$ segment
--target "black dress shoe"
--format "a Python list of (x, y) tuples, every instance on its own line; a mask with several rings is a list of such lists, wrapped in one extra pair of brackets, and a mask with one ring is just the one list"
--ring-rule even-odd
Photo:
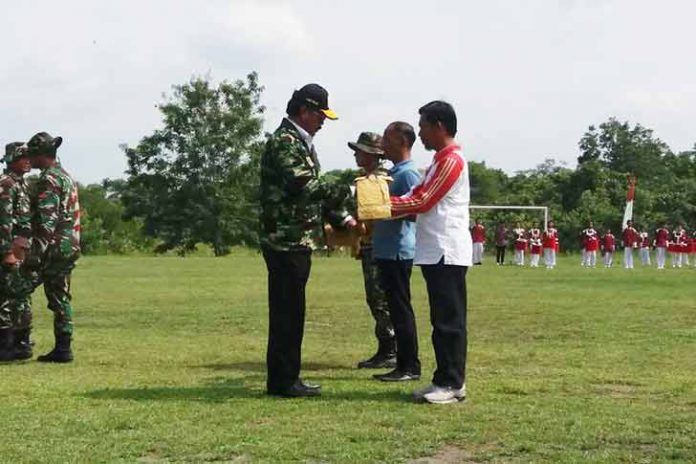
[(402, 371), (398, 369), (396, 369), (384, 374), (379, 374), (373, 375), (374, 379), (386, 382), (397, 382), (419, 380), (421, 376), (420, 374), (407, 371)]
[(266, 394), (270, 395), (289, 398), (319, 396), (320, 394), (320, 386), (316, 385), (306, 385), (301, 380), (297, 380), (292, 386), (282, 390), (273, 390), (269, 389)]

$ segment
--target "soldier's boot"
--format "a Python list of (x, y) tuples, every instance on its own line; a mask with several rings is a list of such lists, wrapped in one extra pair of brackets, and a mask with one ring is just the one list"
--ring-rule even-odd
[(13, 328), (2, 328), (0, 331), (0, 362), (10, 361), (14, 360), (14, 355)]
[(55, 347), (52, 351), (37, 358), (37, 361), (41, 362), (62, 363), (67, 363), (73, 361), (73, 354), (71, 348), (71, 334), (63, 333), (55, 333)]
[(21, 360), (31, 359), (33, 355), (33, 350), (32, 348), (33, 344), (30, 339), (31, 330), (30, 328), (26, 328), (15, 331), (14, 338), (14, 359)]
[(358, 368), (379, 369), (392, 369), (396, 367), (396, 343), (394, 338), (390, 339), (383, 339), (379, 340), (378, 350), (371, 358), (362, 361), (358, 363)]

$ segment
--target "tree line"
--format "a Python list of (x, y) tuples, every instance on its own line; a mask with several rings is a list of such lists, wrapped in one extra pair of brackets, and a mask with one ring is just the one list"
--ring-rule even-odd
[[(136, 146), (121, 146), (128, 163), (125, 179), (105, 179), (101, 184), (80, 186), (80, 198), (83, 211), (82, 238), (84, 253), (92, 254), (171, 251), (184, 255), (203, 243), (210, 247), (216, 256), (224, 255), (234, 246), (257, 247), (258, 191), (259, 161), (265, 138), (262, 131), (264, 107), (259, 103), (263, 90), (256, 73), (249, 73), (244, 79), (214, 83), (208, 78), (196, 78), (176, 87), (158, 108), (162, 117), (162, 127), (143, 137)], [(683, 223), (692, 228), (696, 227), (696, 143), (691, 150), (675, 153), (648, 128), (611, 118), (598, 125), (591, 125), (579, 140), (577, 166), (571, 168), (551, 159), (534, 168), (509, 175), (482, 162), (469, 162), (472, 204), (548, 206), (559, 231), (562, 247), (568, 249), (578, 248), (577, 236), (589, 219), (599, 228), (620, 229), (629, 175), (637, 178), (634, 214), (634, 223), (651, 230), (663, 223)], [(537, 215), (515, 211), (474, 211), (485, 223), (522, 222), (528, 227), (542, 219)], [(326, 172), (337, 182), (349, 182), (357, 175), (354, 169)]]

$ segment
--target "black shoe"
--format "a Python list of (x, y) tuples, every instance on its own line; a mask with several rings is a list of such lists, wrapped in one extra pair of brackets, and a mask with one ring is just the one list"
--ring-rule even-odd
[(14, 359), (18, 360), (22, 360), (31, 359), (33, 355), (32, 343), (30, 339), (30, 329), (22, 329), (16, 331), (14, 337)]
[(286, 389), (280, 390), (267, 390), (267, 395), (276, 396), (288, 398), (307, 397), (319, 396), (321, 393), (319, 385), (312, 385), (304, 384), (301, 380), (297, 380), (293, 385)]
[(384, 374), (377, 374), (373, 375), (374, 379), (386, 382), (397, 382), (419, 380), (421, 376), (420, 374), (410, 372), (406, 371), (402, 371), (398, 369), (396, 369)]
[(358, 368), (365, 369), (392, 369), (396, 367), (396, 355), (391, 355), (393, 356), (377, 354), (367, 360), (362, 361), (358, 363)]
[(14, 334), (12, 328), (4, 328), (0, 330), (0, 362), (12, 361), (15, 359), (14, 354)]
[(396, 368), (396, 343), (394, 339), (381, 339), (380, 338), (377, 353), (370, 358), (359, 362), (357, 366), (358, 368), (379, 369), (391, 369)]
[(71, 348), (71, 334), (61, 333), (55, 335), (56, 339), (56, 343), (55, 347), (52, 351), (37, 358), (37, 362), (66, 363), (73, 362), (73, 354)]

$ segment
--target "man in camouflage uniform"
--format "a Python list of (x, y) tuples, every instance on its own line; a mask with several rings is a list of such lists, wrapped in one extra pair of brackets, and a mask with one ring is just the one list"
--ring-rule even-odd
[[(269, 335), (267, 353), (267, 394), (285, 397), (315, 396), (320, 394), (320, 386), (305, 384), (299, 377), (305, 314), (305, 288), (310, 274), (312, 249), (315, 245), (316, 231), (326, 218), (333, 225), (353, 227), (357, 224), (348, 213), (337, 206), (328, 208), (328, 200), (340, 197), (335, 189), (319, 176), (319, 164), (312, 139), (327, 118), (337, 119), (336, 114), (328, 108), (328, 92), (317, 84), (308, 84), (293, 94), (287, 106), (287, 116), (267, 141), (261, 161), (261, 192), (260, 241), (268, 272), (269, 318)], [(322, 210), (329, 211), (328, 217), (322, 218)]]
[[(396, 368), (396, 352), (395, 333), (391, 322), (386, 295), (380, 283), (379, 269), (373, 258), (371, 233), (369, 233), (370, 223), (365, 223), (368, 234), (361, 238), (358, 258), (361, 259), (366, 299), (368, 306), (375, 321), (375, 333), (378, 343), (377, 352), (371, 357), (358, 363), (358, 368)], [(362, 170), (365, 175), (387, 176), (388, 172), (383, 168), (381, 159), (384, 153), (381, 147), (381, 135), (371, 132), (364, 132), (359, 135), (357, 142), (348, 142), (348, 146), (354, 151), (356, 163)]]
[(27, 144), (29, 156), (33, 167), (41, 170), (36, 189), (36, 196), (32, 200), (34, 209), (33, 240), (30, 256), (32, 266), (38, 270), (39, 280), (43, 283), (49, 309), (54, 312), (54, 326), (55, 346), (52, 351), (36, 359), (41, 362), (65, 363), (73, 360), (71, 345), (73, 329), (73, 312), (70, 289), (71, 273), (80, 254), (80, 214), (77, 185), (57, 160), (57, 150), (63, 141), (61, 137), (53, 137), (44, 131), (33, 136)]
[(4, 161), (8, 166), (4, 174), (0, 176), (0, 251), (2, 255), (2, 265), (0, 271), (0, 361), (8, 361), (18, 359), (29, 359), (32, 355), (30, 340), (31, 318), (30, 296), (33, 288), (31, 280), (26, 279), (20, 267), (31, 242), (31, 209), (24, 176), (31, 168), (23, 141), (6, 145)]

